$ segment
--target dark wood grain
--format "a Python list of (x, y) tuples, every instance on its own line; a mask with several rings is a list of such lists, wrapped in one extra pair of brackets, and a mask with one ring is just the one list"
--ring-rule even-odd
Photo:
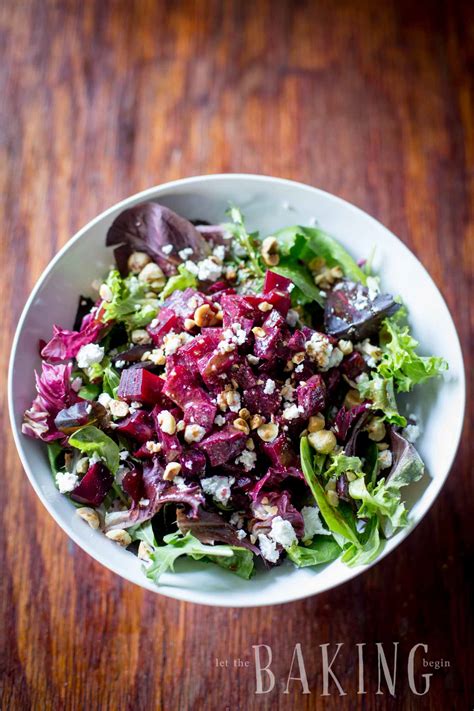
[[(118, 199), (164, 180), (201, 173), (239, 171), (268, 173), (304, 181), (345, 197), (380, 219), (418, 255), (444, 293), (462, 338), (466, 359), (472, 352), (472, 287), (474, 240), (474, 127), (473, 82), (474, 18), (472, 3), (357, 0), (165, 2), (158, 0), (61, 0), (4, 0), (0, 4), (1, 87), (0, 204), (2, 275), (0, 282), (2, 313), (0, 365), (5, 376), (12, 333), (27, 295), (47, 262), (79, 227)], [(102, 568), (69, 541), (39, 503), (19, 463), (3, 407), (0, 530), (0, 680), (3, 709), (177, 709), (467, 709), (473, 707), (473, 501), (472, 432), (467, 421), (459, 454), (444, 492), (407, 542), (375, 568), (336, 590), (292, 605), (239, 611), (182, 604), (143, 591)], [(433, 672), (430, 694), (418, 698), (410, 692), (406, 672), (407, 653), (418, 641), (430, 645), (426, 658), (450, 660), (450, 667)], [(400, 666), (395, 699), (377, 694), (376, 642), (384, 642), (387, 653), (393, 641), (400, 641)], [(337, 673), (348, 695), (321, 697), (321, 644), (343, 642)], [(256, 695), (252, 645), (265, 643), (272, 646), (277, 683), (270, 695)], [(297, 681), (283, 694), (295, 643), (302, 645), (311, 695), (303, 695)], [(366, 696), (357, 695), (356, 642), (367, 644)], [(248, 668), (216, 667), (215, 660), (239, 658), (252, 662)]]

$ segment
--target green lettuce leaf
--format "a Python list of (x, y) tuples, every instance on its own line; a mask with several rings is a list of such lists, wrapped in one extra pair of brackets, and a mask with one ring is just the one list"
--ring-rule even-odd
[(401, 315), (384, 320), (382, 327), (380, 340), (383, 351), (382, 359), (377, 368), (378, 373), (384, 378), (393, 380), (397, 392), (409, 392), (415, 384), (422, 383), (431, 378), (439, 375), (448, 369), (448, 364), (443, 358), (434, 356), (424, 357), (417, 354), (416, 350), (419, 344), (411, 335), (407, 324), (401, 323), (406, 314), (403, 310)]
[(69, 438), (69, 444), (73, 447), (89, 455), (96, 454), (104, 459), (107, 466), (114, 475), (118, 469), (120, 461), (119, 454), (119, 447), (110, 437), (93, 425), (87, 425), (74, 432)]
[(324, 475), (327, 480), (333, 477), (337, 477), (345, 472), (350, 471), (357, 473), (362, 470), (362, 462), (360, 458), (356, 456), (346, 456), (343, 451), (335, 454), (334, 453), (330, 454), (325, 464), (327, 465), (329, 460), (329, 465), (324, 470)]
[(130, 328), (144, 327), (156, 316), (158, 309), (157, 299), (147, 297), (148, 289), (147, 285), (140, 282), (136, 276), (132, 275), (122, 278), (117, 270), (111, 270), (106, 282), (112, 294), (112, 301), (104, 303), (104, 311), (102, 319), (104, 322), (113, 321), (123, 321)]
[(304, 305), (316, 301), (320, 306), (324, 306), (324, 298), (319, 290), (315, 285), (309, 269), (303, 264), (281, 261), (278, 266), (272, 267), (272, 271), (291, 280), (296, 286), (291, 293), (292, 305)]
[(395, 397), (393, 379), (381, 377), (377, 372), (373, 372), (371, 378), (361, 376), (358, 381), (357, 386), (362, 398), (371, 400), (373, 404), (372, 408), (383, 412), (385, 417), (384, 419), (391, 424), (403, 427), (407, 424), (406, 418), (399, 413)]
[(152, 526), (151, 520), (142, 523), (128, 528), (127, 530), (133, 541), (138, 540), (143, 541), (149, 544), (153, 548), (157, 547), (157, 544)]
[(377, 517), (373, 517), (368, 523), (364, 532), (361, 537), (361, 542), (358, 547), (352, 544), (345, 547), (341, 560), (350, 567), (354, 567), (358, 565), (365, 565), (370, 563), (377, 558), (385, 545), (385, 541), (381, 541), (380, 536)]
[(80, 389), (78, 393), (79, 397), (88, 400), (95, 400), (98, 396), (100, 394), (101, 390), (100, 386), (92, 383), (88, 383), (90, 384), (83, 385)]
[(331, 536), (318, 535), (313, 538), (311, 545), (307, 546), (303, 546), (295, 544), (287, 549), (287, 555), (297, 567), (304, 567), (318, 565), (330, 562), (338, 558), (342, 551), (337, 542)]
[(156, 547), (154, 551), (150, 556), (152, 563), (146, 570), (147, 577), (152, 580), (155, 584), (159, 584), (159, 580), (162, 574), (170, 570), (173, 571), (175, 562), (180, 556), (186, 555), (198, 560), (208, 556), (212, 557), (214, 556), (230, 558), (234, 557), (234, 552), (230, 546), (226, 545), (204, 545), (189, 532), (184, 535), (184, 536), (177, 532), (167, 535), (163, 539), (166, 545)]
[(258, 234), (249, 234), (245, 226), (244, 217), (239, 209), (232, 205), (227, 212), (233, 222), (224, 225), (225, 229), (232, 235), (242, 249), (245, 251), (248, 262), (247, 266), (256, 277), (263, 277), (264, 273), (256, 245), (257, 243)]
[(47, 451), (48, 459), (51, 471), (54, 477), (58, 471), (59, 471), (61, 467), (59, 463), (59, 460), (63, 452), (63, 448), (57, 442), (53, 441), (53, 442), (47, 444)]
[(117, 391), (119, 386), (120, 380), (120, 376), (117, 370), (109, 363), (103, 370), (103, 391), (111, 397), (115, 399), (117, 395)]
[(342, 507), (333, 507), (328, 502), (325, 490), (317, 478), (313, 465), (313, 458), (310, 445), (307, 437), (302, 437), (300, 444), (301, 465), (307, 483), (311, 490), (325, 522), (329, 530), (347, 540), (353, 543), (357, 546), (359, 544), (354, 522), (352, 521), (350, 512)]
[(375, 484), (366, 482), (363, 477), (357, 479), (349, 483), (349, 493), (352, 498), (361, 502), (357, 516), (361, 518), (377, 516), (381, 522), (385, 532), (389, 533), (398, 528), (406, 526), (408, 522), (408, 515), (404, 504), (401, 500), (401, 494), (400, 489), (418, 480), (423, 476), (424, 464), (415, 448), (407, 440), (397, 433), (392, 432), (392, 444), (393, 462), (391, 471), (387, 478), (382, 478)]
[(366, 275), (342, 245), (332, 237), (318, 228), (298, 226), (292, 226), (274, 233), (280, 244), (281, 255), (307, 262), (316, 256), (323, 257), (329, 267), (339, 265), (343, 269), (345, 276), (355, 281), (366, 283)]
[(250, 579), (254, 570), (254, 557), (252, 551), (247, 549), (233, 546), (229, 546), (233, 553), (232, 557), (226, 557), (216, 556), (209, 560), (214, 563), (245, 579)]
[(175, 291), (183, 291), (188, 288), (197, 286), (197, 281), (196, 276), (187, 269), (183, 263), (178, 266), (178, 274), (175, 275), (169, 278), (161, 294), (161, 299), (164, 300)]

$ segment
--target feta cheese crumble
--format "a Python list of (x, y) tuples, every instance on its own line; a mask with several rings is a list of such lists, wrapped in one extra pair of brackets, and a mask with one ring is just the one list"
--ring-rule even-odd
[(238, 464), (242, 464), (245, 470), (246, 471), (250, 471), (255, 466), (257, 459), (257, 455), (255, 451), (251, 451), (246, 449), (236, 458), (235, 463)]
[[(305, 343), (305, 350), (311, 360), (317, 364), (320, 371), (326, 371), (332, 366), (331, 361), (331, 356), (334, 349), (328, 337), (318, 332), (312, 333), (312, 335), (310, 340)], [(341, 354), (341, 361), (342, 359), (342, 352)]]
[(165, 244), (167, 245), (163, 245), (161, 249), (163, 253), (168, 254), (169, 254), (173, 251), (174, 247), (172, 244)]
[(197, 264), (198, 271), (197, 276), (200, 281), (210, 281), (214, 282), (221, 277), (222, 273), (222, 266), (218, 264), (213, 260), (208, 257)]
[(381, 469), (386, 469), (391, 467), (393, 461), (392, 452), (389, 450), (384, 450), (379, 453), (378, 458), (378, 462)]
[(281, 544), (285, 549), (290, 547), (292, 544), (297, 542), (297, 536), (291, 523), (280, 516), (275, 516), (272, 521), (271, 532), (270, 530), (269, 537), (277, 543)]
[(270, 395), (274, 393), (276, 385), (274, 380), (273, 380), (269, 378), (266, 382), (263, 390), (264, 394), (266, 394)]
[(286, 407), (283, 412), (283, 418), (287, 420), (291, 420), (296, 419), (304, 412), (304, 407), (293, 404)]
[(263, 557), (270, 562), (275, 563), (279, 560), (280, 552), (276, 547), (276, 542), (264, 534), (258, 534), (258, 540), (259, 546)]
[(184, 261), (186, 261), (193, 253), (193, 249), (189, 247), (183, 249), (178, 252), (179, 257)]
[(87, 368), (94, 364), (101, 362), (104, 356), (104, 348), (92, 343), (82, 346), (77, 354), (76, 358), (79, 368)]
[(201, 479), (201, 485), (203, 490), (206, 494), (210, 495), (218, 502), (224, 505), (227, 504), (231, 494), (231, 487), (236, 478), (216, 475), (208, 478)]
[(331, 532), (325, 529), (320, 519), (318, 507), (312, 507), (306, 506), (301, 509), (301, 513), (303, 517), (304, 525), (304, 540), (311, 540), (316, 535), (331, 535)]
[(421, 430), (419, 425), (415, 424), (409, 424), (402, 430), (402, 435), (407, 441), (411, 443), (415, 443), (421, 434)]
[(57, 472), (55, 476), (56, 483), (61, 494), (69, 493), (74, 490), (77, 485), (78, 481), (78, 477), (76, 474), (69, 472)]

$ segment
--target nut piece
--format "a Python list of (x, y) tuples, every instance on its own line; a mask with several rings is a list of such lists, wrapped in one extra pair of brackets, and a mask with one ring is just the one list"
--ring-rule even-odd
[(336, 507), (338, 506), (339, 502), (339, 498), (336, 492), (331, 490), (326, 493), (328, 502), (331, 506)]
[(246, 408), (242, 408), (239, 412), (239, 417), (244, 419), (245, 420), (249, 420), (251, 416), (251, 415), (250, 411)]
[(139, 547), (138, 550), (138, 558), (141, 560), (148, 561), (150, 560), (150, 556), (153, 552), (154, 551), (153, 547), (148, 544), (148, 543), (144, 541), (140, 541)]
[(129, 406), (125, 401), (111, 399), (108, 405), (110, 411), (113, 417), (117, 418), (121, 418), (126, 417), (129, 413)]
[(259, 338), (263, 338), (267, 335), (264, 329), (260, 327), (257, 326), (252, 328), (252, 332), (254, 333), (255, 337)]
[(196, 309), (194, 313), (193, 319), (196, 325), (201, 328), (206, 327), (214, 326), (218, 323), (216, 318), (216, 314), (209, 304), (203, 304)]
[(76, 509), (76, 514), (86, 522), (87, 522), (89, 526), (93, 529), (98, 529), (100, 524), (99, 516), (94, 509), (87, 507), (83, 507)]
[(359, 391), (354, 389), (350, 389), (346, 395), (343, 404), (346, 409), (351, 409), (361, 404), (362, 400)]
[(162, 348), (158, 348), (151, 351), (146, 351), (141, 358), (141, 361), (151, 361), (155, 365), (164, 365), (166, 362), (166, 357)]
[(128, 260), (128, 267), (129, 271), (135, 274), (139, 274), (147, 264), (151, 262), (150, 256), (144, 252), (133, 252), (130, 256)]
[(258, 309), (262, 312), (267, 312), (273, 309), (273, 304), (270, 303), (266, 301), (263, 301), (258, 305)]
[(187, 318), (186, 318), (184, 322), (184, 327), (186, 331), (189, 331), (193, 329), (197, 325), (195, 321), (193, 319)]
[(271, 442), (275, 440), (278, 435), (279, 430), (278, 426), (274, 423), (270, 423), (266, 424), (262, 424), (257, 430), (257, 433), (261, 439), (265, 442)]
[(117, 543), (122, 547), (126, 547), (131, 544), (132, 540), (130, 536), (126, 530), (122, 529), (113, 529), (115, 530), (107, 531), (105, 535), (111, 540)]
[(338, 266), (337, 266), (330, 268), (323, 267), (321, 271), (314, 276), (314, 281), (316, 285), (322, 289), (327, 289), (331, 287), (335, 282), (343, 277), (343, 270)]
[(386, 434), (386, 428), (382, 418), (378, 417), (373, 417), (366, 426), (366, 430), (368, 434), (369, 439), (375, 442), (379, 442), (385, 438)]
[(139, 272), (138, 279), (148, 285), (152, 291), (160, 291), (164, 286), (166, 282), (166, 278), (160, 267), (155, 262), (150, 262)]
[(339, 350), (344, 354), (342, 355), (350, 355), (353, 351), (353, 343), (349, 340), (339, 340), (338, 345)]
[(250, 427), (253, 431), (254, 430), (258, 428), (265, 422), (265, 418), (262, 416), (258, 414), (255, 415), (254, 414), (250, 420)]
[(83, 457), (78, 460), (78, 461), (76, 465), (76, 473), (79, 474), (86, 474), (89, 468), (89, 458), (87, 457)]
[(325, 426), (325, 417), (321, 414), (317, 414), (309, 418), (308, 426), (307, 428), (309, 433), (314, 433), (323, 430)]
[(249, 434), (250, 430), (248, 423), (242, 418), (236, 418), (233, 422), (233, 426), (238, 430), (244, 432), (245, 434)]
[(163, 479), (166, 481), (172, 481), (177, 474), (181, 471), (181, 465), (177, 462), (169, 462), (165, 468), (163, 475)]
[(167, 434), (171, 435), (175, 434), (176, 430), (176, 422), (175, 418), (169, 410), (164, 410), (158, 414), (157, 420), (160, 427), (163, 432)]
[(264, 262), (267, 266), (275, 266), (279, 264), (280, 258), (278, 252), (278, 240), (273, 236), (269, 236), (263, 240), (261, 250), (262, 258)]
[(333, 451), (336, 445), (336, 438), (333, 432), (328, 430), (322, 429), (322, 430), (309, 434), (308, 437), (309, 442), (314, 449), (319, 453), (324, 454), (328, 454)]
[(297, 365), (301, 364), (304, 360), (306, 356), (306, 352), (302, 351), (297, 353), (292, 357), (292, 362)]
[(134, 329), (131, 334), (131, 339), (133, 343), (140, 345), (145, 345), (151, 343), (151, 337), (145, 329)]

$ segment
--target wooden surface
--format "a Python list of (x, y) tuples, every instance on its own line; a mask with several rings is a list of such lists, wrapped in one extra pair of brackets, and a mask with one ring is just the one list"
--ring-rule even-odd
[[(474, 246), (474, 146), (473, 77), (474, 21), (472, 3), (357, 0), (187, 2), (84, 0), (2, 0), (0, 10), (1, 81), (0, 208), (2, 275), (1, 373), (5, 374), (12, 333), (30, 289), (56, 250), (91, 217), (125, 196), (167, 179), (220, 171), (260, 172), (301, 180), (343, 196), (374, 215), (401, 237), (426, 265), (448, 301), (468, 355), (473, 312), (469, 294)], [(473, 505), (472, 431), (467, 425), (453, 471), (441, 496), (408, 541), (375, 568), (342, 587), (315, 598), (285, 606), (237, 611), (181, 604), (144, 591), (112, 575), (72, 544), (44, 510), (20, 467), (3, 408), (0, 529), (0, 679), (3, 709), (197, 710), (202, 709), (468, 709), (473, 707)], [(429, 645), (428, 660), (449, 660), (451, 666), (434, 671), (429, 694), (418, 698), (409, 691), (406, 655), (420, 641)], [(377, 694), (376, 642), (383, 642), (388, 656), (394, 641), (401, 643), (396, 698)], [(252, 645), (271, 644), (277, 683), (272, 693), (257, 696)], [(330, 643), (330, 655), (343, 642), (336, 671), (347, 695), (322, 697), (321, 644)], [(294, 645), (300, 642), (311, 695), (302, 695), (299, 681), (284, 692)], [(356, 643), (366, 642), (366, 696), (357, 695)], [(216, 660), (247, 659), (250, 667), (216, 667)]]

